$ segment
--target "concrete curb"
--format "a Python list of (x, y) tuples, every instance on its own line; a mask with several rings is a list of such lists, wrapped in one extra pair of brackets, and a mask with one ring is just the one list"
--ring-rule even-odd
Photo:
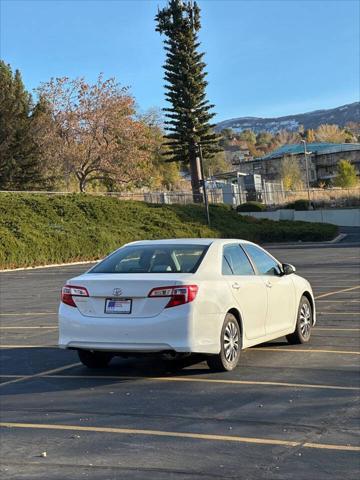
[(319, 242), (297, 242), (281, 243), (281, 242), (270, 244), (264, 244), (262, 245), (267, 248), (276, 247), (274, 248), (280, 247), (278, 248), (289, 246), (289, 247), (293, 246), (298, 247), (309, 247), (313, 246), (320, 247), (324, 247), (341, 242), (342, 240), (348, 236), (348, 234), (341, 233), (333, 239), (329, 241)]
[(68, 263), (54, 264), (42, 265), (31, 267), (21, 267), (13, 269), (6, 269), (0, 270), (0, 273), (12, 272), (16, 271), (35, 270), (40, 269), (57, 267), (82, 265), (91, 264), (98, 262), (101, 259), (97, 259), (97, 260), (86, 261), (72, 262)]
[(328, 242), (324, 242), (327, 243), (337, 243), (341, 241), (348, 236), (348, 235), (344, 233), (340, 233), (339, 235), (332, 240)]

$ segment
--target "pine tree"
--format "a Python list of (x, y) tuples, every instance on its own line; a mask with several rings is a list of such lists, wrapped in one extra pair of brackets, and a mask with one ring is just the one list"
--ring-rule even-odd
[(215, 106), (208, 103), (205, 90), (207, 85), (205, 69), (206, 65), (203, 61), (204, 54), (198, 51), (200, 44), (198, 40), (198, 33), (200, 29), (200, 10), (196, 2), (176, 0), (170, 0), (167, 6), (158, 12), (155, 18), (157, 24), (156, 31), (166, 36), (165, 41), (166, 61), (164, 65), (166, 86), (166, 99), (171, 104), (171, 108), (165, 108), (167, 139), (169, 161), (176, 161), (190, 166), (192, 189), (195, 202), (200, 200), (200, 185), (201, 175), (198, 157), (200, 144), (205, 158), (211, 158), (219, 149), (218, 143), (219, 139), (212, 129), (213, 125), (208, 122), (216, 115), (210, 111)]
[(31, 97), (24, 87), (20, 72), (17, 69), (14, 75), (10, 67), (0, 60), (0, 189), (21, 189), (32, 188), (39, 185), (41, 177), (37, 148), (32, 136), (32, 101)]

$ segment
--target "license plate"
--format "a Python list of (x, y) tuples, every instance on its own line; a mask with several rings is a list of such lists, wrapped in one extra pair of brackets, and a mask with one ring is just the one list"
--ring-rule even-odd
[(132, 305), (132, 300), (130, 299), (106, 299), (105, 304), (105, 313), (110, 314), (129, 314), (131, 313)]

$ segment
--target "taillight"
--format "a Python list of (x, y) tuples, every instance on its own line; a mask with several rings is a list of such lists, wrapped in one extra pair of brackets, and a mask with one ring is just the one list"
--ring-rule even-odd
[(198, 289), (198, 285), (182, 285), (180, 286), (172, 286), (158, 287), (151, 290), (148, 296), (153, 298), (164, 297), (169, 297), (169, 301), (165, 307), (168, 308), (176, 306), (185, 304), (193, 301), (197, 295)]
[(73, 297), (88, 297), (89, 295), (87, 289), (84, 287), (66, 285), (62, 288), (61, 295), (61, 301), (66, 304), (73, 307), (76, 307)]

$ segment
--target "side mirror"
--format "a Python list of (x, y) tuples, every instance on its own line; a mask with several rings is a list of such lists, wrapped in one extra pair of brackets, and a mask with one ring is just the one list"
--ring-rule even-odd
[(296, 272), (296, 267), (290, 264), (284, 263), (283, 265), (282, 263), (283, 273), (285, 275), (287, 275), (292, 274)]

